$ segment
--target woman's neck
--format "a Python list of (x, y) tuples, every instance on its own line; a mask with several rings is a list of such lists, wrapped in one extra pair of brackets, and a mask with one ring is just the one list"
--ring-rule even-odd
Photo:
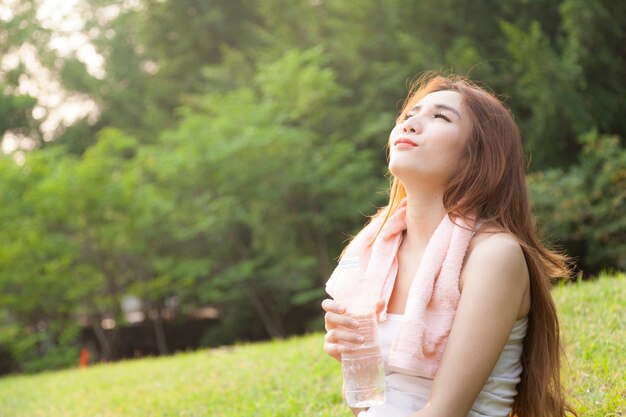
[(407, 190), (407, 197), (406, 220), (407, 229), (405, 234), (403, 243), (415, 248), (421, 249), (425, 248), (432, 235), (442, 220), (446, 213), (443, 203), (443, 193), (435, 192), (420, 192)]

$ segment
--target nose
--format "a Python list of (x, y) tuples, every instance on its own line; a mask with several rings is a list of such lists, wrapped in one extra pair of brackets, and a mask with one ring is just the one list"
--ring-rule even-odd
[(422, 129), (422, 126), (418, 116), (417, 115), (413, 115), (415, 116), (410, 117), (403, 122), (402, 129), (404, 133), (409, 133), (416, 134), (421, 133)]

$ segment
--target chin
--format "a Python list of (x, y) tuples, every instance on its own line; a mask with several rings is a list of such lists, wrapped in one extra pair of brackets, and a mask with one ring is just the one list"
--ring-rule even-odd
[(420, 171), (412, 164), (402, 163), (398, 161), (391, 161), (388, 166), (389, 171), (392, 175), (396, 177), (401, 181), (411, 178), (421, 175)]
[(410, 184), (417, 185), (423, 185), (427, 184), (431, 186), (435, 184), (446, 184), (450, 178), (446, 174), (446, 173), (435, 170), (426, 170), (417, 168), (414, 163), (413, 165), (396, 163), (394, 164), (390, 163), (388, 166), (390, 173), (402, 183), (406, 186)]
[(405, 172), (414, 172), (418, 171), (418, 163), (415, 159), (405, 158), (391, 158), (388, 164), (388, 168), (390, 172), (395, 174), (397, 171), (398, 173)]

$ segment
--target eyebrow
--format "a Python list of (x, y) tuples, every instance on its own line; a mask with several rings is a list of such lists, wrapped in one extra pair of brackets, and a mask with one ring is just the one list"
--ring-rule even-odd
[[(462, 118), (460, 114), (457, 110), (450, 106), (443, 104), (435, 104), (433, 107), (436, 109), (441, 109), (450, 111), (456, 114), (459, 118), (460, 119)], [(421, 105), (417, 105), (413, 107), (406, 113), (419, 112), (421, 109)]]

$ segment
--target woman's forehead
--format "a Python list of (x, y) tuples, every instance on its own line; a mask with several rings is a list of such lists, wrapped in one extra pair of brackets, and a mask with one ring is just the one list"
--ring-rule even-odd
[(418, 113), (423, 110), (436, 109), (446, 109), (451, 111), (461, 118), (463, 118), (464, 113), (463, 98), (461, 94), (456, 91), (448, 90), (442, 90), (429, 93), (420, 100), (409, 104), (404, 110), (405, 113)]
[(445, 104), (453, 107), (460, 111), (462, 104), (462, 97), (460, 93), (456, 91), (450, 90), (444, 90), (440, 91), (436, 91), (429, 93), (420, 100), (414, 104), (414, 106), (418, 105), (425, 106), (429, 106), (439, 104)]

